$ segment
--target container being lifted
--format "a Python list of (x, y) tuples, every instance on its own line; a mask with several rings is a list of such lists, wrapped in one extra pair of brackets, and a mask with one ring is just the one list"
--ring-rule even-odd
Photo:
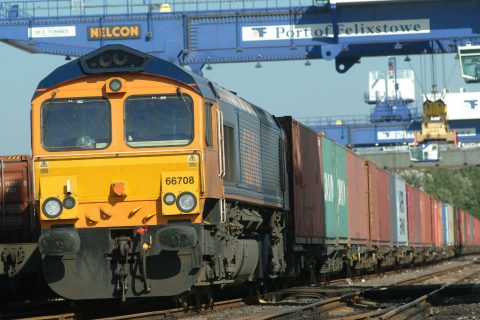
[[(422, 128), (421, 132), (414, 132), (414, 143), (417, 144), (433, 141), (444, 141), (456, 144), (457, 140), (456, 132), (453, 130), (449, 130), (447, 119), (447, 106), (441, 98), (432, 100), (427, 97), (426, 101), (423, 104), (423, 111)], [(433, 95), (435, 98), (435, 93)]]
[(414, 143), (410, 147), (410, 160), (416, 162), (421, 162), (440, 161), (440, 156), (437, 142), (452, 143), (457, 145), (457, 135), (455, 130), (449, 130), (447, 118), (447, 106), (441, 97), (437, 99), (435, 89), (431, 96), (426, 96), (426, 100), (423, 104), (423, 115), (421, 132), (414, 132)]

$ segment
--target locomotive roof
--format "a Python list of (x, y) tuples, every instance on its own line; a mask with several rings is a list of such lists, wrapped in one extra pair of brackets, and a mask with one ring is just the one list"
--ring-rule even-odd
[[(83, 77), (92, 74), (104, 74), (137, 73), (157, 75), (177, 81), (188, 85), (203, 96), (210, 99), (216, 99), (216, 95), (212, 88), (213, 86), (207, 79), (197, 75), (173, 63), (122, 45), (107, 45), (90, 53), (59, 67), (52, 72), (40, 82), (34, 94), (34, 98), (46, 90), (63, 82)], [(112, 59), (113, 53), (121, 56), (116, 60), (122, 62), (125, 56), (129, 66), (107, 66), (107, 62), (114, 64), (113, 60), (104, 60), (102, 65), (101, 59)]]

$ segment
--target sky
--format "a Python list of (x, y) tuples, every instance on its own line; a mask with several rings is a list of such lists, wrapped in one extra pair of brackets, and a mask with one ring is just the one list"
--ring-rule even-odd
[[(371, 106), (364, 103), (364, 94), (368, 88), (368, 71), (387, 71), (387, 57), (363, 58), (360, 64), (356, 64), (346, 73), (340, 74), (335, 71), (334, 61), (312, 60), (310, 66), (305, 66), (305, 61), (263, 62), (261, 68), (255, 68), (255, 63), (221, 64), (212, 65), (212, 70), (204, 70), (204, 76), (228, 89), (236, 92), (240, 96), (277, 116), (291, 115), (298, 118), (340, 115), (354, 115), (369, 114)], [(0, 155), (31, 154), (30, 133), (30, 101), (38, 82), (59, 66), (67, 62), (63, 56), (28, 53), (0, 42)], [(462, 78), (459, 64), (452, 54), (435, 56), (436, 64), (437, 81), (439, 88), (448, 87), (454, 92), (458, 92), (460, 87), (467, 87), (469, 91), (480, 91), (480, 85), (466, 85)], [(419, 100), (423, 91), (431, 91), (431, 56), (412, 56), (410, 64), (405, 62), (402, 56), (397, 58), (398, 69), (413, 69), (418, 79), (416, 92)]]

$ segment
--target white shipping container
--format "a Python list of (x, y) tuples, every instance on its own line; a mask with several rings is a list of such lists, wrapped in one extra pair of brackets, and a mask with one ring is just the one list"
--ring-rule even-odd
[(407, 211), (407, 193), (405, 189), (405, 181), (396, 175), (395, 179), (395, 183), (396, 213), (396, 239), (399, 245), (408, 245), (408, 234)]
[(454, 238), (455, 240), (454, 233), (454, 212), (453, 207), (449, 204), (447, 204), (447, 221), (448, 225), (447, 236), (447, 245), (450, 246), (454, 245)]

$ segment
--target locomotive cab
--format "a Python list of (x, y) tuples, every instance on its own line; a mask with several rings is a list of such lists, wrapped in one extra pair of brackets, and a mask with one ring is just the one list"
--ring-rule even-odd
[(212, 86), (200, 78), (174, 65), (123, 46), (108, 46), (60, 67), (40, 83), (32, 101), (32, 138), (35, 180), (35, 196), (40, 213), (42, 234), (39, 240), (39, 246), (43, 256), (42, 266), (47, 282), (54, 291), (68, 299), (88, 299), (148, 296), (174, 296), (191, 289), (202, 265), (202, 214), (207, 206), (220, 212), (223, 191), (220, 114)]

